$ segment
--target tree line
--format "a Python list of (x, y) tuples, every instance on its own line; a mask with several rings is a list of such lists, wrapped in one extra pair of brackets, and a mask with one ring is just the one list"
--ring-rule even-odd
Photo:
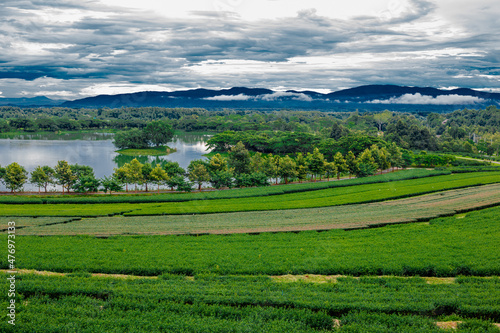
[(197, 108), (164, 108), (160, 107), (76, 109), (58, 107), (42, 108), (0, 107), (0, 132), (19, 131), (66, 131), (104, 129), (114, 129), (123, 130), (144, 128), (152, 121), (168, 122), (175, 130), (220, 132), (229, 131), (288, 132), (313, 134), (323, 139), (332, 138), (336, 140), (340, 137), (361, 135), (382, 136), (385, 141), (392, 142), (405, 149), (450, 152), (459, 152), (471, 154), (498, 154), (500, 149), (500, 110), (493, 105), (483, 110), (459, 110), (449, 113), (414, 114), (398, 112), (331, 112), (282, 110), (278, 111), (238, 110), (208, 110)]
[(304, 154), (300, 152), (292, 156), (284, 155), (263, 154), (259, 152), (251, 153), (241, 141), (230, 148), (226, 156), (217, 153), (206, 160), (192, 160), (185, 171), (177, 162), (164, 161), (159, 164), (141, 163), (136, 159), (114, 170), (113, 174), (100, 179), (96, 178), (92, 167), (75, 164), (71, 166), (66, 160), (59, 161), (55, 167), (45, 166), (38, 166), (29, 174), (23, 166), (15, 162), (10, 164), (4, 168), (0, 167), (0, 179), (11, 192), (20, 191), (27, 182), (37, 185), (40, 193), (43, 187), (46, 193), (49, 185), (61, 185), (64, 194), (71, 190), (81, 193), (96, 192), (100, 190), (107, 192), (129, 191), (129, 185), (134, 185), (137, 192), (137, 185), (145, 186), (147, 192), (150, 184), (156, 185), (158, 193), (161, 186), (168, 186), (171, 190), (184, 191), (191, 191), (195, 184), (200, 191), (203, 184), (208, 183), (215, 189), (239, 187), (267, 186), (273, 183), (288, 183), (294, 181), (314, 181), (344, 176), (364, 177), (389, 168), (405, 168), (415, 163), (419, 166), (427, 166), (448, 165), (454, 157), (429, 154), (422, 152), (416, 155), (409, 151), (401, 149), (393, 143), (384, 146), (374, 144), (356, 155), (351, 150), (345, 155), (338, 151), (330, 158), (321, 153), (317, 147)]

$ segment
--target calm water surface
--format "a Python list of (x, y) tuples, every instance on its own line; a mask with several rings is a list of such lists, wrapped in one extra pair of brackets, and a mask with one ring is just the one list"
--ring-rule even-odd
[[(21, 139), (0, 139), (0, 165), (4, 167), (12, 162), (16, 162), (25, 167), (28, 172), (32, 171), (39, 165), (47, 165), (54, 167), (59, 160), (65, 160), (69, 163), (92, 166), (97, 178), (113, 174), (113, 169), (131, 161), (135, 157), (124, 156), (115, 152), (116, 148), (113, 144), (109, 135), (98, 134), (88, 136), (83, 139), (74, 139), (68, 137), (37, 136), (35, 140), (28, 137)], [(149, 156), (137, 157), (140, 162), (159, 162), (163, 160), (178, 162), (181, 167), (186, 168), (193, 159), (204, 159), (203, 154), (207, 154), (206, 142), (210, 136), (206, 135), (181, 134), (176, 136), (168, 145), (173, 148), (177, 148), (177, 152), (165, 156), (153, 157)], [(33, 190), (38, 189), (30, 184), (25, 184), (25, 190)], [(6, 191), (5, 186), (0, 183), (0, 191)]]

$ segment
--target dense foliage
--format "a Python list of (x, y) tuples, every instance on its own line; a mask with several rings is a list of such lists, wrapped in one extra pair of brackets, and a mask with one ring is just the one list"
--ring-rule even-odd
[[(493, 105), (483, 110), (459, 110), (449, 113), (432, 113), (425, 116), (417, 114), (399, 113), (387, 111), (376, 113), (300, 111), (283, 110), (266, 112), (251, 110), (244, 111), (232, 110), (209, 111), (201, 109), (147, 107), (111, 109), (107, 108), (91, 109), (74, 109), (58, 107), (48, 108), (23, 108), (6, 106), (0, 108), (0, 133), (12, 131), (68, 131), (86, 129), (125, 129), (146, 127), (148, 123), (154, 120), (166, 121), (175, 129), (190, 131), (211, 131), (215, 132), (234, 131), (280, 132), (293, 133), (301, 139), (311, 140), (306, 134), (316, 134), (313, 140), (323, 140), (327, 138), (337, 141), (349, 135), (368, 135), (375, 136), (382, 134), (385, 141), (394, 142), (401, 147), (412, 150), (448, 151), (449, 152), (498, 154), (500, 146), (500, 110)], [(280, 134), (276, 136), (278, 146), (272, 149), (279, 151)], [(302, 138), (299, 133), (305, 134)]]

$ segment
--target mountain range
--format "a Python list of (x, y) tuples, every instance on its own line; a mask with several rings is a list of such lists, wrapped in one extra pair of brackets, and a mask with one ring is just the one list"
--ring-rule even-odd
[(484, 92), (466, 88), (446, 90), (429, 87), (414, 87), (391, 85), (367, 85), (324, 94), (313, 91), (299, 91), (295, 90), (281, 91), (259, 88), (234, 87), (229, 89), (212, 90), (203, 88), (168, 92), (148, 91), (133, 93), (109, 95), (102, 95), (69, 101), (58, 101), (43, 97), (16, 99), (0, 98), (0, 105), (35, 106), (92, 107), (139, 107), (148, 106), (171, 107), (200, 107), (209, 109), (226, 108), (289, 109), (305, 109), (346, 111), (352, 109), (370, 110), (387, 109), (389, 104), (391, 109), (412, 111), (442, 109), (456, 109), (461, 106), (474, 107), (495, 104), (500, 104), (500, 94)]

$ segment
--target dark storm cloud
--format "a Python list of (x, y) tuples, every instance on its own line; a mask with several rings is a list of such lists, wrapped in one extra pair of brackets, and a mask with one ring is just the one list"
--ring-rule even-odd
[[(427, 30), (399, 29), (403, 25), (425, 20), (437, 8), (433, 2), (419, 0), (410, 1), (411, 6), (393, 9), (398, 14), (390, 13), (385, 17), (358, 17), (347, 21), (324, 17), (312, 10), (299, 11), (296, 17), (281, 18), (272, 20), (244, 21), (231, 12), (194, 11), (189, 19), (168, 18), (144, 11), (118, 9), (102, 5), (95, 1), (5, 1), (0, 4), (0, 78), (31, 80), (45, 77), (69, 80), (89, 79), (87, 86), (92, 84), (90, 79), (150, 84), (163, 83), (182, 87), (239, 85), (258, 86), (305, 86), (309, 88), (329, 88), (331, 78), (342, 78), (353, 85), (384, 83), (419, 85), (430, 81), (443, 86), (460, 85), (453, 77), (462, 77), (471, 70), (483, 71), (492, 75), (498, 75), (498, 34), (482, 31), (461, 36), (446, 38), (431, 35)], [(317, 57), (342, 54), (346, 59), (363, 54), (381, 54), (444, 50), (451, 48), (481, 49), (480, 54), (440, 54), (434, 57), (405, 57), (404, 62), (378, 60), (377, 64), (361, 68), (328, 67), (294, 71), (293, 65), (276, 73), (262, 72), (218, 72), (210, 76), (198, 74), (194, 69), (208, 60), (223, 63), (231, 60), (258, 61), (279, 66), (296, 57)], [(80, 11), (81, 15), (69, 20), (47, 20), (43, 14), (52, 10), (71, 9)], [(474, 83), (483, 84), (488, 80), (479, 76)], [(85, 86), (85, 81), (75, 84), (75, 91)]]

